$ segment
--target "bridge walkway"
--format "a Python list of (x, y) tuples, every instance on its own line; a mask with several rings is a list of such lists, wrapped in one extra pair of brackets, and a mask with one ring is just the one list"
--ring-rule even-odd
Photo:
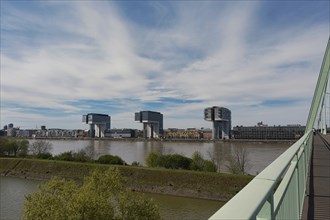
[(324, 136), (325, 135), (316, 134), (314, 138), (313, 149), (311, 159), (310, 170), (309, 175), (307, 181), (307, 187), (302, 216), (302, 219), (310, 220), (315, 219), (330, 220), (330, 144), (330, 135)]

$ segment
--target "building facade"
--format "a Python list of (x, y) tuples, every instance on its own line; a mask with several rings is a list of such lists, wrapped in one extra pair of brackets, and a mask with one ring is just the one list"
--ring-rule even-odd
[(170, 128), (164, 131), (164, 138), (167, 139), (201, 139), (202, 137), (202, 133), (200, 130), (196, 129), (180, 129)]
[(233, 137), (236, 139), (256, 139), (277, 140), (289, 140), (298, 139), (302, 136), (304, 135), (305, 130), (305, 126), (297, 125), (288, 125), (286, 126), (251, 126), (245, 127), (241, 126), (237, 126), (233, 128)]
[(90, 113), (86, 115), (83, 115), (82, 118), (82, 122), (90, 125), (90, 136), (91, 138), (95, 137), (99, 137), (100, 138), (105, 136), (104, 133), (105, 130), (110, 129), (111, 125), (111, 118), (109, 115), (103, 114)]
[(143, 123), (143, 137), (146, 138), (160, 138), (160, 137), (163, 133), (163, 116), (160, 112), (148, 111), (141, 111), (135, 113), (135, 121), (142, 123)]
[(136, 136), (136, 132), (137, 134), (136, 130), (132, 129), (110, 129), (105, 131), (105, 137), (116, 138), (135, 138)]
[(213, 106), (214, 107), (209, 107), (204, 109), (204, 120), (213, 122), (212, 135), (212, 139), (216, 140), (219, 139), (230, 139), (231, 137), (231, 111), (228, 109), (223, 107)]

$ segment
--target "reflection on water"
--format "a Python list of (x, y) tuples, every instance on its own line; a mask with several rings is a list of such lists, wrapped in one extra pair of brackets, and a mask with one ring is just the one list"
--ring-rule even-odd
[(249, 164), (250, 164), (248, 172), (253, 175), (261, 171), (290, 146), (290, 142), (221, 142), (213, 143), (191, 142), (172, 142), (150, 141), (126, 141), (104, 140), (46, 140), (52, 143), (53, 149), (52, 154), (55, 155), (67, 151), (77, 151), (80, 149), (85, 149), (88, 151), (88, 155), (92, 155), (95, 159), (104, 154), (109, 154), (118, 155), (129, 164), (136, 161), (143, 165), (145, 164), (145, 158), (150, 151), (163, 154), (176, 153), (191, 157), (194, 152), (198, 151), (203, 155), (205, 159), (211, 159), (211, 158), (217, 162), (222, 172), (226, 172), (226, 162), (228, 158), (233, 152), (235, 148), (246, 148), (248, 155)]
[(25, 195), (34, 191), (38, 189), (38, 185), (41, 181), (21, 179), (17, 178), (9, 177), (4, 177), (0, 176), (0, 220), (16, 220), (21, 219), (22, 212), (23, 210), (23, 206)]
[[(162, 219), (167, 220), (179, 220), (207, 219), (217, 210), (224, 204), (216, 201), (207, 200), (195, 199), (180, 197), (162, 195), (152, 194), (145, 194), (149, 197), (153, 199), (155, 203), (159, 206)], [(22, 212), (23, 210), (24, 196), (37, 190), (38, 186), (42, 181), (31, 180), (9, 177), (0, 177), (1, 194), (0, 195), (0, 220), (16, 220), (21, 219)]]

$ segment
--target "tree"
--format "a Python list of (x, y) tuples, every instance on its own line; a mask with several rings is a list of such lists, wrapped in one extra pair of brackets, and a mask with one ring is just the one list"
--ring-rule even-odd
[(34, 193), (27, 196), (24, 205), (24, 214), (23, 219), (33, 219), (37, 220), (48, 219), (69, 219), (71, 212), (71, 204), (73, 199), (73, 195), (77, 194), (78, 188), (76, 184), (72, 181), (67, 181), (60, 179), (53, 179), (44, 184), (40, 185), (39, 191)]
[(52, 145), (51, 143), (44, 140), (36, 140), (31, 144), (29, 149), (33, 156), (38, 156), (36, 155), (50, 153), (52, 149)]
[(83, 220), (94, 219), (111, 219), (118, 220), (129, 219), (142, 220), (146, 219), (155, 220), (160, 218), (158, 207), (149, 199), (140, 194), (124, 189), (123, 186), (124, 180), (116, 168), (110, 168), (106, 171), (97, 169), (89, 176), (85, 178), (84, 183), (80, 186), (72, 181), (67, 181), (59, 179), (53, 179), (41, 185), (39, 191), (27, 196), (24, 206), (24, 212), (23, 219), (43, 220), (54, 219), (79, 219)]
[(157, 206), (154, 205), (152, 200), (145, 199), (143, 195), (139, 193), (133, 193), (127, 190), (119, 196), (119, 213), (120, 219), (136, 219), (136, 220), (140, 219), (151, 220), (156, 219), (160, 219), (159, 211)]
[(24, 139), (6, 138), (1, 138), (0, 145), (0, 155), (9, 156), (18, 156), (23, 157), (27, 155), (29, 142), (28, 141)]
[(220, 156), (215, 155), (216, 152), (211, 152), (210, 150), (208, 151), (207, 152), (207, 153), (211, 161), (216, 165), (218, 173), (219, 172), (221, 172), (221, 160)]
[(8, 142), (8, 138), (4, 137), (0, 137), (0, 156), (4, 156), (8, 155), (8, 148), (7, 144)]
[(246, 174), (248, 169), (250, 165), (249, 164), (248, 153), (246, 149), (247, 148), (242, 147), (240, 148), (234, 148), (233, 154), (228, 158), (228, 163), (227, 167), (231, 173), (236, 174)]
[(93, 160), (95, 156), (95, 154), (94, 145), (92, 144), (88, 144), (82, 149), (84, 150), (87, 157), (91, 159), (89, 160)]

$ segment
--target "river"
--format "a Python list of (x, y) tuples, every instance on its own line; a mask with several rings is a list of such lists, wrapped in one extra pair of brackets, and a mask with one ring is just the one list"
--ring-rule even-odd
[[(58, 140), (51, 139), (46, 140), (52, 144), (52, 149), (51, 154), (56, 155), (68, 151), (78, 151), (84, 148), (89, 155), (96, 159), (101, 155), (106, 154), (118, 155), (129, 164), (135, 161), (143, 165), (145, 158), (149, 152), (154, 152), (163, 154), (176, 153), (190, 157), (195, 151), (199, 151), (203, 155), (205, 159), (212, 159), (216, 161), (222, 172), (226, 172), (226, 160), (238, 149), (246, 148), (249, 165), (248, 173), (255, 175), (261, 171), (290, 146), (290, 142), (218, 142), (214, 143), (210, 142), (178, 142), (144, 141), (127, 141), (105, 140)], [(152, 194), (145, 194), (153, 199), (159, 205), (162, 218), (174, 220), (177, 219), (206, 219), (222, 206), (221, 202), (214, 201)], [(1, 189), (0, 214), (0, 219), (7, 220), (13, 220), (20, 219), (23, 210), (24, 196), (27, 194), (35, 191), (40, 181), (23, 179), (8, 177), (1, 177), (0, 187)], [(32, 143), (36, 140), (28, 140)]]
[[(217, 210), (224, 204), (217, 201), (188, 198), (153, 194), (147, 194), (145, 195), (153, 199), (155, 203), (159, 206), (162, 219), (167, 220), (195, 220), (206, 219), (212, 215)], [(0, 220), (17, 220), (21, 218), (23, 211), (23, 207), (25, 195), (36, 191), (41, 181), (24, 179), (9, 177), (0, 177)]]
[[(255, 175), (261, 171), (289, 147), (293, 143), (287, 142), (252, 142), (248, 141), (218, 142), (179, 142), (157, 141), (127, 141), (105, 140), (60, 140), (50, 139), (45, 141), (52, 143), (52, 149), (51, 154), (56, 155), (68, 151), (77, 151), (84, 148), (88, 153), (91, 156), (95, 159), (104, 154), (110, 154), (119, 156), (129, 164), (135, 161), (143, 165), (145, 164), (145, 158), (150, 151), (162, 154), (176, 153), (191, 157), (194, 152), (198, 151), (203, 155), (205, 159), (212, 159), (217, 162), (221, 172), (227, 172), (226, 164), (228, 159), (235, 151), (235, 149), (240, 149), (245, 148), (247, 153), (248, 163), (248, 167), (247, 172), (252, 175)], [(31, 144), (36, 140), (29, 140)]]

